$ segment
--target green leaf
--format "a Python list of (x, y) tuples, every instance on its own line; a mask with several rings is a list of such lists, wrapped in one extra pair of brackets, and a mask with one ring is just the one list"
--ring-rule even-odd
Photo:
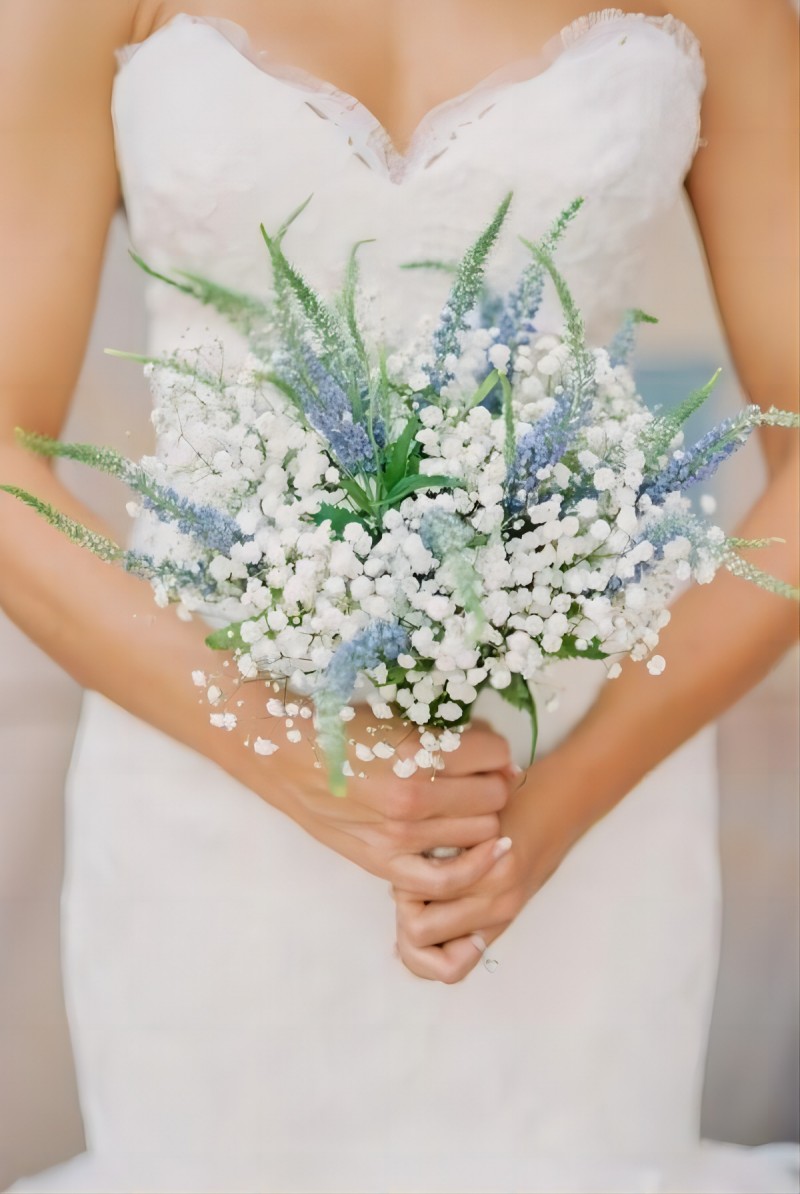
[(515, 426), (511, 386), (505, 374), (499, 374), (503, 398), (503, 412), (505, 429), (504, 446), (504, 457), (507, 468), (511, 469), (514, 463), (516, 451), (516, 443)]
[(274, 238), (277, 243), (280, 244), (289, 228), (310, 203), (313, 196), (313, 191), (289, 215), (280, 226)]
[(644, 323), (657, 324), (659, 321), (658, 317), (653, 316), (636, 307), (625, 311), (625, 316), (632, 324), (636, 325), (640, 323)]
[(365, 521), (360, 515), (344, 506), (335, 506), (324, 503), (313, 517), (315, 522), (318, 526), (324, 521), (329, 520), (337, 537), (341, 538), (345, 526), (353, 522), (359, 523), (364, 529), (370, 530)]
[(329, 787), (332, 794), (338, 797), (346, 796), (347, 782), (342, 770), (347, 757), (347, 734), (340, 713), (344, 703), (327, 691), (319, 691), (313, 697), (316, 715), (317, 743), (321, 751), (327, 771)]
[(405, 477), (397, 483), (380, 505), (391, 505), (395, 504), (413, 492), (421, 489), (446, 487), (465, 488), (465, 482), (457, 478), (441, 476), (415, 475)]
[(369, 514), (372, 512), (372, 503), (366, 491), (351, 478), (341, 474), (338, 484), (358, 506), (362, 512)]
[(49, 524), (62, 533), (76, 545), (87, 549), (102, 560), (112, 563), (122, 563), (126, 552), (109, 538), (85, 527), (34, 495), (16, 486), (0, 485), (0, 491), (7, 493), (31, 508), (45, 519)]
[(290, 384), (274, 373), (266, 373), (260, 375), (260, 379), (273, 386), (287, 397), (291, 401), (303, 423), (308, 427), (308, 421), (303, 406), (303, 402), (297, 390)]
[(594, 380), (594, 366), (593, 359), (585, 344), (585, 331), (583, 319), (565, 279), (556, 267), (546, 243), (546, 238), (536, 244), (521, 237), (522, 242), (531, 252), (538, 263), (545, 269), (552, 279), (564, 315), (565, 325), (564, 342), (568, 345), (575, 373), (575, 402), (578, 404)]
[(99, 447), (89, 444), (65, 443), (45, 435), (16, 428), (15, 435), (19, 443), (28, 450), (46, 458), (66, 458), (107, 473), (128, 483), (132, 477), (140, 471), (138, 466), (112, 449)]
[(665, 453), (685, 422), (702, 406), (710, 395), (722, 371), (720, 367), (703, 386), (693, 391), (672, 411), (656, 419), (645, 434), (646, 438), (645, 450), (648, 462), (651, 467), (657, 463), (659, 457)]
[(285, 256), (280, 244), (281, 233), (274, 237), (270, 236), (262, 223), (260, 230), (271, 257), (276, 286), (287, 288), (293, 295), (309, 324), (320, 340), (324, 355), (335, 360), (358, 357), (346, 326), (335, 311), (329, 306)]
[(580, 650), (576, 644), (576, 637), (572, 635), (564, 635), (561, 647), (554, 657), (563, 659), (576, 658), (581, 658), (595, 660), (603, 660), (608, 658), (608, 653), (603, 650), (600, 640), (596, 638), (590, 640), (586, 649)]
[(742, 558), (731, 547), (725, 551), (722, 561), (723, 566), (732, 574), (755, 584), (759, 587), (774, 594), (796, 602), (800, 601), (800, 587), (793, 585), (773, 576)]
[(465, 318), (478, 302), (482, 289), (486, 263), (504, 222), (512, 199), (511, 191), (503, 199), (490, 222), (466, 252), (459, 264), (454, 282), (444, 308), (449, 314), (449, 321), (446, 326), (441, 324), (436, 334), (437, 350), (436, 369), (440, 368), (447, 355), (458, 350), (458, 334), (463, 327)]
[(151, 277), (165, 283), (194, 298), (201, 303), (215, 308), (227, 321), (248, 336), (257, 328), (265, 325), (271, 317), (270, 308), (250, 295), (230, 289), (201, 276), (188, 271), (176, 270), (177, 274), (186, 281), (178, 281), (153, 269), (135, 252), (129, 251), (131, 257), (138, 266)]
[(106, 348), (103, 353), (116, 358), (134, 361), (144, 364), (151, 364), (157, 367), (170, 370), (191, 378), (201, 384), (220, 392), (224, 391), (227, 384), (223, 374), (213, 375), (191, 365), (175, 356), (152, 357)]
[[(541, 300), (545, 271), (539, 260), (534, 260), (527, 265), (522, 272), (517, 288), (517, 297), (516, 304), (520, 312), (528, 313), (529, 318), (538, 308)], [(559, 215), (539, 243), (549, 254), (553, 253), (571, 221), (583, 205), (584, 199), (579, 196), (570, 203)]]
[(119, 350), (108, 348), (104, 348), (104, 354), (118, 359), (127, 360), (143, 364), (163, 365), (164, 361), (160, 358)]
[(365, 378), (369, 378), (369, 360), (358, 323), (355, 305), (358, 281), (358, 269), (357, 254), (360, 247), (365, 244), (373, 243), (375, 238), (367, 238), (356, 242), (351, 251), (348, 261), (342, 299), (346, 322), (361, 363)]
[(534, 761), (538, 739), (538, 718), (535, 700), (528, 683), (518, 673), (514, 673), (509, 687), (497, 690), (500, 696), (510, 705), (527, 713), (530, 719), (532, 734), (532, 740), (530, 756), (530, 764)]
[(472, 396), (466, 406), (464, 411), (469, 411), (482, 402), (491, 392), (495, 387), (498, 382), (500, 375), (496, 369), (490, 372)]
[(233, 623), (227, 626), (219, 628), (209, 633), (205, 639), (205, 644), (210, 648), (216, 650), (247, 650), (247, 645), (241, 637), (241, 628), (244, 623)]
[(400, 264), (399, 268), (406, 270), (412, 270), (423, 269), (446, 272), (455, 274), (458, 269), (458, 262), (449, 262), (433, 259), (406, 262)]
[(644, 323), (656, 324), (659, 320), (640, 309), (633, 308), (625, 311), (619, 328), (606, 348), (612, 365), (627, 364), (635, 345), (635, 329), (639, 324)]
[(421, 425), (419, 419), (413, 415), (404, 428), (388, 455), (384, 478), (387, 489), (391, 491), (404, 477), (409, 454), (417, 432)]

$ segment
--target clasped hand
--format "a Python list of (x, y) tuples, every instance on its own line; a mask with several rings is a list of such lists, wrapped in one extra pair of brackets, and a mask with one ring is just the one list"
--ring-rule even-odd
[[(413, 756), (419, 746), (418, 733), (405, 730), (395, 741), (396, 754), (389, 760), (373, 759), (365, 769), (365, 778), (351, 777), (345, 799), (331, 795), (324, 768), (319, 767), (310, 741), (278, 752), (283, 809), (312, 836), (371, 873), (387, 881), (396, 905), (397, 952), (405, 965), (418, 976), (448, 983), (459, 982), (481, 960), (482, 950), (504, 930), (543, 881), (541, 861), (529, 848), (527, 775), (513, 765), (507, 740), (477, 720), (463, 734), (459, 749), (442, 755), (442, 770), (421, 770), (409, 778), (399, 778), (392, 769), (395, 759)], [(360, 711), (349, 727), (353, 740), (365, 740), (370, 711)], [(250, 784), (274, 803), (276, 777), (261, 771), (261, 780)], [(463, 853), (447, 860), (425, 857), (425, 853), (439, 846), (460, 847)]]

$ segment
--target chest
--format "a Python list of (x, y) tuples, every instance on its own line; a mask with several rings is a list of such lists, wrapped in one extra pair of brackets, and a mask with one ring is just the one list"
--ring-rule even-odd
[[(674, 202), (697, 145), (704, 71), (699, 49), (690, 31), (673, 20), (606, 10), (566, 27), (543, 48), (425, 111), (405, 151), (398, 150), (388, 130), (360, 98), (254, 45), (249, 30), (230, 20), (178, 13), (143, 42), (123, 50), (114, 89), (113, 108), (117, 153), (133, 245), (155, 268), (189, 270), (245, 292), (262, 293), (270, 285), (258, 225), (273, 231), (310, 195), (314, 197), (287, 235), (285, 246), (295, 264), (324, 294), (337, 290), (353, 243), (370, 239), (361, 257), (365, 282), (391, 327), (399, 328), (438, 308), (449, 279), (439, 271), (401, 269), (407, 261), (458, 260), (509, 189), (515, 197), (491, 266), (501, 289), (510, 286), (527, 254), (519, 237), (539, 238), (563, 208), (580, 195), (586, 200), (559, 257), (589, 326), (595, 314), (615, 320), (621, 305), (637, 306), (632, 280), (636, 252), (654, 223)], [(172, 305), (168, 313), (174, 337), (194, 313)], [(162, 288), (158, 303), (175, 303), (175, 295)]]
[[(188, 7), (179, 0), (165, 0), (150, 12), (145, 36), (185, 11), (207, 18), (226, 18), (247, 30), (250, 44), (280, 61), (291, 64), (357, 98), (387, 130), (396, 148), (404, 152), (424, 115), (453, 96), (460, 95), (504, 65), (534, 56), (564, 28), (586, 14), (585, 0), (434, 0), (308, 0), (192, 0)], [(662, 5), (642, 1), (615, 11), (634, 11), (658, 17)]]

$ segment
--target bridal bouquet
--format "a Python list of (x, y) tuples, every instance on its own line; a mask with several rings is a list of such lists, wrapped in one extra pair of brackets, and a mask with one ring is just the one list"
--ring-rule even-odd
[[(312, 720), (336, 792), (352, 772), (345, 748), (354, 699), (367, 701), (375, 719), (368, 741), (350, 743), (359, 762), (395, 754), (382, 725), (397, 717), (423, 731), (417, 756), (394, 762), (398, 775), (441, 766), (441, 752), (455, 749), (480, 690), (488, 685), (530, 716), (536, 746), (534, 687), (551, 661), (571, 657), (606, 660), (610, 679), (627, 655), (658, 675), (666, 663), (655, 651), (676, 588), (690, 579), (707, 584), (721, 566), (788, 596), (797, 594), (740, 558), (742, 546), (694, 510), (687, 494), (744, 443), (757, 424), (796, 425), (793, 415), (749, 406), (687, 446), (682, 427), (710, 393), (717, 375), (670, 412), (652, 413), (639, 395), (628, 363), (637, 323), (653, 319), (634, 309), (606, 348), (587, 345), (581, 316), (552, 255), (583, 200), (570, 204), (539, 243), (524, 242), (530, 256), (511, 292), (496, 294), (485, 284), (485, 266), (509, 208), (510, 194), (453, 271), (451, 291), (427, 344), (377, 344), (364, 333), (356, 259), (363, 245), (353, 248), (340, 294), (328, 301), (312, 288), (283, 252), (283, 237), (300, 208), (274, 236), (261, 229), (274, 276), (273, 299), (268, 305), (189, 274), (161, 279), (221, 311), (249, 343), (243, 364), (227, 370), (219, 342), (144, 361), (153, 393), (158, 453), (135, 464), (108, 450), (20, 433), (27, 446), (46, 455), (71, 457), (121, 477), (137, 496), (130, 513), (157, 525), (150, 554), (124, 550), (21, 491), (9, 489), (82, 545), (152, 582), (158, 604), (177, 602), (184, 617), (197, 613), (216, 623), (208, 645), (233, 652), (241, 678), (267, 680), (266, 709), (289, 743), (300, 741), (302, 718)], [(564, 315), (560, 334), (537, 332), (536, 319), (545, 284), (554, 286)], [(232, 730), (237, 716), (218, 685), (199, 672), (215, 725)], [(263, 755), (279, 748), (273, 737), (256, 737), (252, 746)]]

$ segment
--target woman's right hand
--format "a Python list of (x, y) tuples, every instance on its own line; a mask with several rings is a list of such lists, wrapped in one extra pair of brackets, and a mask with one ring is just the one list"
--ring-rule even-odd
[[(220, 744), (235, 763), (236, 776), (271, 804), (280, 808), (316, 839), (373, 874), (424, 899), (450, 899), (485, 875), (508, 847), (500, 835), (499, 816), (519, 775), (511, 760), (508, 742), (483, 722), (475, 722), (463, 733), (459, 748), (441, 755), (442, 769), (420, 769), (405, 779), (394, 773), (395, 761), (412, 758), (420, 747), (418, 731), (395, 721), (381, 737), (396, 749), (390, 759), (375, 758), (364, 764), (351, 754), (354, 775), (348, 779), (344, 798), (330, 793), (326, 768), (320, 765), (311, 720), (295, 721), (306, 729), (299, 742), (286, 742), (282, 722), (276, 718), (276, 732), (265, 732), (263, 717), (256, 723), (246, 714), (264, 703), (261, 683), (244, 686), (245, 708), (239, 712), (239, 727), (257, 726), (280, 746), (278, 752), (266, 758), (244, 750), (234, 735), (226, 734)], [(347, 726), (349, 740), (370, 742), (366, 729), (376, 720), (365, 706)], [(461, 847), (463, 852), (452, 859), (424, 858), (423, 852), (439, 846)]]

